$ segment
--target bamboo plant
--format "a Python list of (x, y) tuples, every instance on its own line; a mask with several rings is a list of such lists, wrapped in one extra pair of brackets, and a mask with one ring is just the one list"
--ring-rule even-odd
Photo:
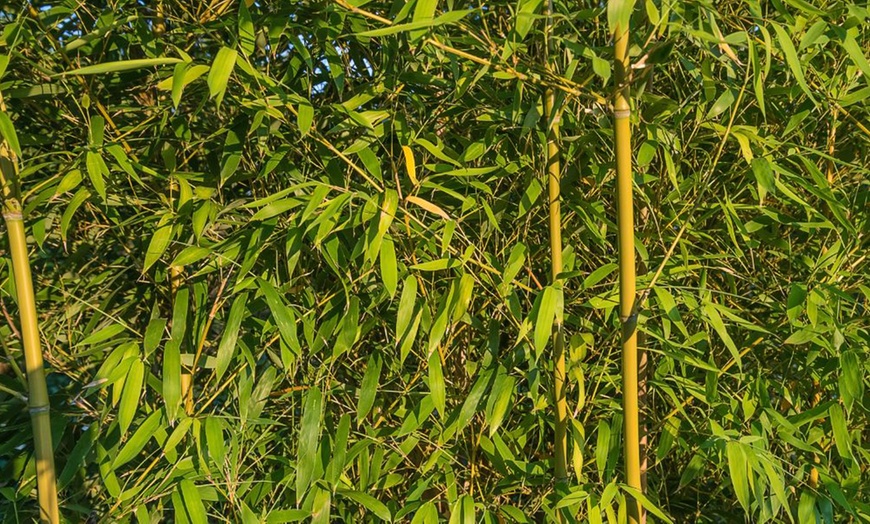
[[(619, 310), (622, 327), (622, 370), (624, 425), (624, 453), (626, 484), (641, 492), (640, 443), (638, 388), (638, 372), (639, 368), (637, 334), (636, 290), (636, 275), (634, 245), (634, 230), (631, 157), (630, 102), (629, 24), (632, 4), (628, 0), (612, 0), (608, 6), (608, 17), (614, 43), (614, 92), (613, 97), (614, 131), (617, 183), (618, 241), (620, 302)], [(628, 505), (628, 523), (633, 524), (645, 521), (640, 501), (631, 499)]]
[(32, 281), (19, 187), (16, 151), (17, 141), (1, 95), (0, 96), (0, 117), (5, 121), (3, 127), (3, 140), (0, 144), (0, 183), (3, 201), (3, 217), (6, 224), (19, 309), (28, 388), (28, 401), (34, 437), (38, 498), (41, 521), (53, 524), (59, 522), (59, 515), (48, 397)]
[[(545, 108), (548, 124), (547, 162), (548, 182), (550, 241), (551, 255), (551, 279), (554, 284), (558, 283), (558, 277), (562, 270), (561, 214), (560, 209), (560, 152), (558, 143), (559, 131), (558, 111), (555, 107), (555, 95), (552, 89), (548, 89), (545, 94)], [(557, 314), (553, 330), (554, 393), (555, 415), (555, 473), (557, 483), (565, 482), (567, 478), (567, 427), (566, 368), (564, 346), (564, 339), (561, 320)]]
[[(550, 249), (551, 253), (551, 283), (558, 285), (559, 274), (563, 271), (562, 254), (562, 230), (560, 203), (560, 187), (561, 183), (559, 111), (555, 103), (555, 91), (549, 86), (544, 93), (544, 106), (547, 129), (547, 165)], [(554, 440), (555, 460), (555, 475), (557, 484), (567, 481), (567, 435), (568, 413), (566, 391), (566, 366), (561, 315), (556, 315), (553, 330), (554, 393), (555, 417), (555, 436)], [(547, 7), (548, 12), (545, 50), (549, 54), (552, 2)]]

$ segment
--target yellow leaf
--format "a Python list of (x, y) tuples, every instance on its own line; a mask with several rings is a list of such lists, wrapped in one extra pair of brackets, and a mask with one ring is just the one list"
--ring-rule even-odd
[(451, 220), (449, 216), (443, 209), (436, 205), (421, 198), (414, 196), (408, 196), (406, 200), (413, 203), (417, 205), (425, 210), (437, 215), (447, 220)]
[(404, 154), (405, 160), (406, 169), (410, 178), (412, 182), (415, 186), (419, 184), (415, 171), (416, 169), (415, 161), (411, 147), (402, 145), (402, 149)]

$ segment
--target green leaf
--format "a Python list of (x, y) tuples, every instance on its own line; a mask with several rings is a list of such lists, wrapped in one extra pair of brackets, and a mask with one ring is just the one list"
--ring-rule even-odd
[(382, 361), (379, 354), (375, 353), (369, 357), (365, 373), (360, 384), (357, 408), (357, 423), (360, 424), (368, 414), (374, 404), (380, 377), (382, 365)]
[(312, 126), (314, 117), (314, 108), (308, 101), (299, 103), (297, 110), (298, 111), (297, 118), (297, 124), (302, 135), (303, 136), (308, 135)]
[(426, 502), (416, 511), (412, 520), (411, 519), (411, 524), (438, 524), (439, 520), (437, 508), (433, 502)]
[(460, 260), (449, 258), (443, 258), (445, 259), (440, 259), (413, 265), (411, 268), (420, 271), (437, 271), (454, 268), (460, 266), (461, 264)]
[(389, 522), (392, 522), (392, 516), (387, 506), (372, 496), (358, 491), (346, 490), (339, 490), (339, 492), (342, 496), (350, 499), (358, 503), (382, 520)]
[(428, 377), (430, 393), (434, 404), (442, 419), (446, 417), (446, 387), (439, 353), (436, 351), (432, 351), (428, 360)]
[(297, 337), (296, 322), (292, 309), (287, 306), (280, 297), (277, 291), (271, 283), (265, 280), (258, 280), (258, 284), (264, 295), (270, 311), (282, 337), (287, 346), (294, 349), (294, 351), (298, 351), (299, 347), (299, 342)]
[(618, 31), (628, 31), (630, 26), (630, 20), (634, 4), (634, 0), (608, 0), (607, 5), (607, 17), (609, 30), (612, 35), (616, 35)]
[(143, 343), (144, 353), (146, 358), (157, 349), (163, 336), (167, 322), (165, 318), (155, 317), (150, 320), (146, 330)]
[(239, 5), (238, 30), (239, 45), (243, 53), (248, 56), (254, 53), (256, 45), (256, 37), (252, 17), (247, 5), (247, 0), (240, 0)]
[(61, 73), (53, 76), (85, 75), (98, 74), (127, 71), (169, 64), (175, 64), (183, 61), (177, 58), (163, 57), (159, 58), (135, 59), (131, 60), (110, 62), (88, 66)]
[[(425, 24), (431, 22), (434, 18), (436, 10), (438, 4), (438, 0), (416, 0), (412, 22)], [(411, 42), (416, 42), (426, 33), (426, 29), (419, 29), (410, 32), (410, 38)]]
[(456, 288), (455, 283), (450, 286), (448, 293), (444, 294), (438, 308), (435, 319), (430, 330), (427, 348), (428, 353), (430, 354), (436, 351), (446, 332), (451, 316), (451, 311), (454, 305), (456, 292)]
[(870, 82), (870, 63), (866, 57), (861, 47), (852, 35), (847, 34), (843, 40), (842, 45), (849, 55), (850, 58), (861, 71), (864, 77), (866, 82)]
[(223, 431), (223, 425), (220, 419), (214, 416), (207, 416), (205, 422), (205, 429), (208, 454), (219, 471), (222, 471), (226, 454), (226, 449)]
[(337, 330), (337, 338), (333, 348), (333, 357), (337, 358), (351, 349), (355, 343), (359, 329), (359, 299), (355, 296), (351, 297), (349, 306), (347, 311), (342, 317)]
[(234, 353), (243, 316), (247, 313), (247, 293), (242, 293), (235, 298), (228, 314), (224, 331), (217, 352), (215, 365), (216, 381), (220, 381), (227, 369)]
[(462, 495), (459, 499), (453, 506), (450, 517), (449, 524), (475, 524), (476, 520), (474, 499), (469, 495)]
[(538, 13), (543, 4), (543, 0), (519, 0), (516, 9), (516, 16), (514, 28), (518, 41), (523, 41), (526, 37), (531, 29)]
[(670, 524), (674, 523), (659, 507), (654, 504), (640, 491), (627, 485), (622, 484), (621, 488), (635, 499), (641, 502), (641, 505), (649, 512), (658, 518), (662, 522)]
[(492, 376), (492, 372), (488, 371), (481, 374), (475, 382), (463, 403), (456, 423), (456, 433), (460, 432), (470, 423), (478, 408), (478, 405), (490, 384), (490, 380)]
[(5, 139), (11, 151), (20, 158), (21, 156), (21, 151), (19, 141), (11, 119), (6, 112), (0, 112), (0, 136)]
[(381, 276), (382, 280), (387, 291), (392, 299), (397, 291), (398, 282), (397, 265), (395, 249), (393, 241), (389, 239), (384, 239), (381, 244), (379, 260)]
[(203, 503), (198, 490), (193, 481), (184, 478), (179, 485), (185, 511), (187, 517), (192, 524), (207, 524), (208, 520), (206, 514), (205, 507)]
[(797, 331), (784, 340), (782, 344), (791, 345), (800, 345), (805, 344), (813, 340), (817, 334), (817, 333), (813, 328), (809, 327)]
[(595, 459), (598, 473), (602, 475), (606, 466), (609, 453), (611, 436), (611, 429), (608, 423), (604, 420), (600, 420), (598, 424), (596, 440), (595, 455)]
[(106, 198), (106, 188), (103, 176), (108, 170), (101, 155), (94, 151), (87, 151), (86, 156), (86, 165), (88, 174), (93, 186), (104, 201)]
[(561, 291), (556, 289), (552, 286), (547, 286), (543, 291), (538, 308), (537, 315), (534, 321), (535, 328), (534, 333), (534, 345), (539, 355), (545, 349), (549, 340), (553, 333), (553, 326), (556, 315), (556, 310), (560, 297)]
[(835, 403), (830, 406), (829, 411), (832, 429), (834, 434), (834, 438), (837, 450), (840, 456), (845, 459), (852, 459), (851, 443), (852, 440), (847, 427), (843, 410), (840, 405)]
[(323, 399), (320, 389), (314, 385), (308, 392), (305, 399), (298, 440), (297, 456), (296, 489), (297, 503), (300, 502), (314, 479), (314, 470), (320, 438)]
[(417, 292), (417, 279), (413, 276), (407, 276), (403, 284), (403, 289), (399, 304), (397, 313), (396, 332), (397, 337), (396, 340), (397, 345), (405, 336), (413, 318), (414, 311)]
[(588, 289), (594, 286), (600, 282), (618, 268), (618, 265), (614, 263), (608, 263), (596, 269), (585, 278), (583, 282), (583, 288)]
[(817, 104), (807, 83), (804, 74), (801, 64), (790, 35), (783, 27), (778, 24), (771, 22), (776, 33), (778, 41), (786, 59), (786, 61), (800, 87), (814, 104)]
[(356, 33), (357, 37), (378, 37), (392, 35), (407, 31), (435, 27), (454, 23), (460, 20), (473, 11), (471, 10), (457, 10), (448, 12), (440, 16), (430, 20), (422, 20), (414, 22), (389, 26), (383, 28)]
[(227, 84), (235, 66), (237, 57), (237, 52), (233, 49), (222, 47), (216, 55), (208, 75), (207, 81), (209, 88), (210, 98), (215, 98), (219, 106), (227, 88)]
[(161, 411), (157, 410), (152, 412), (133, 434), (120, 450), (110, 466), (115, 469), (119, 468), (137, 456), (145, 447), (155, 432), (160, 427), (161, 419)]
[(486, 412), (486, 419), (489, 426), (489, 433), (490, 437), (496, 433), (501, 425), (506, 415), (511, 403), (515, 390), (516, 379), (500, 369), (489, 397)]
[(751, 167), (757, 183), (760, 203), (762, 203), (768, 193), (775, 193), (776, 187), (776, 183), (771, 164), (766, 158), (760, 157), (752, 159)]
[(334, 434), (332, 450), (332, 454), (328, 468), (327, 477), (330, 487), (335, 488), (346, 466), (346, 456), (348, 439), (350, 432), (350, 416), (345, 412), (339, 421), (338, 427)]
[(163, 358), (162, 391), (169, 420), (173, 421), (180, 405), (181, 397), (181, 358), (180, 354), (179, 343), (175, 341), (170, 341), (165, 348)]
[(815, 495), (805, 488), (801, 493), (798, 508), (798, 522), (802, 524), (813, 524), (817, 523), (815, 506), (816, 500)]
[(165, 215), (160, 221), (157, 228), (152, 237), (146, 252), (144, 263), (142, 271), (144, 273), (153, 265), (157, 262), (167, 249), (171, 241), (173, 229), (172, 223), (168, 221), (169, 216)]
[(861, 401), (864, 396), (864, 369), (863, 364), (858, 352), (854, 350), (848, 350), (842, 352), (839, 359), (839, 365), (840, 372), (838, 382), (839, 392), (848, 411), (852, 405), (856, 400)]
[(706, 115), (706, 119), (710, 120), (714, 119), (725, 111), (734, 103), (735, 99), (734, 92), (727, 88), (717, 99)]
[(125, 380), (118, 413), (118, 418), (121, 434), (125, 435), (136, 413), (142, 391), (142, 388), (145, 375), (145, 367), (143, 362), (139, 358), (135, 358), (128, 372)]
[(733, 489), (738, 501), (748, 515), (750, 509), (750, 487), (748, 473), (747, 461), (743, 447), (739, 442), (733, 441), (726, 442), (726, 451), (729, 473)]
[(742, 370), (742, 361), (739, 350), (731, 338), (717, 309), (713, 304), (708, 303), (704, 305), (703, 310), (708, 321), (731, 354), (738, 368)]
[(185, 84), (185, 79), (189, 64), (181, 62), (183, 63), (177, 63), (174, 69), (172, 80), (171, 99), (173, 103), (173, 107), (177, 108), (180, 102)]

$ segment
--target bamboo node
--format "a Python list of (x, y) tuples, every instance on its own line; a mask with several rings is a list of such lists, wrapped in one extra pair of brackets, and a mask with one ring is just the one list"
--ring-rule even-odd
[(630, 323), (636, 323), (638, 318), (638, 313), (636, 312), (628, 316), (620, 316), (620, 320), (623, 324)]
[(23, 215), (21, 211), (8, 211), (3, 213), (3, 218), (8, 221), (23, 221)]
[(30, 407), (28, 412), (32, 415), (34, 415), (42, 413), (47, 413), (51, 410), (49, 405), (43, 405), (45, 406), (34, 407)]
[(631, 109), (614, 109), (613, 113), (615, 119), (629, 118), (631, 113)]

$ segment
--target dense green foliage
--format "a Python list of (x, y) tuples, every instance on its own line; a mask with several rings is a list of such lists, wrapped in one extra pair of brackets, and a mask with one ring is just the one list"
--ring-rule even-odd
[[(8, 143), (18, 142), (34, 275), (51, 390), (62, 512), (68, 521), (283, 522), (297, 521), (534, 522), (551, 520), (557, 507), (581, 522), (618, 522), (625, 508), (619, 455), (621, 430), (612, 122), (609, 108), (612, 50), (603, 3), (554, 1), (551, 32), (546, 33), (543, 1), (331, 0), (304, 2), (67, 1), (0, 2), (0, 90), (7, 106), (0, 128)], [(868, 417), (870, 172), (870, 12), (856, 1), (637, 2), (631, 19), (638, 256), (642, 262), (640, 327), (649, 357), (645, 416), (648, 433), (647, 507), (657, 522), (870, 522)], [(35, 515), (35, 478), (13, 283), (6, 250), (1, 252), (0, 283), (4, 321), (0, 326), (0, 521), (25, 522)], [(554, 86), (561, 112), (565, 270), (561, 287), (550, 286), (542, 93)], [(568, 336), (572, 477), (566, 492), (553, 486), (550, 330), (558, 315)]]

